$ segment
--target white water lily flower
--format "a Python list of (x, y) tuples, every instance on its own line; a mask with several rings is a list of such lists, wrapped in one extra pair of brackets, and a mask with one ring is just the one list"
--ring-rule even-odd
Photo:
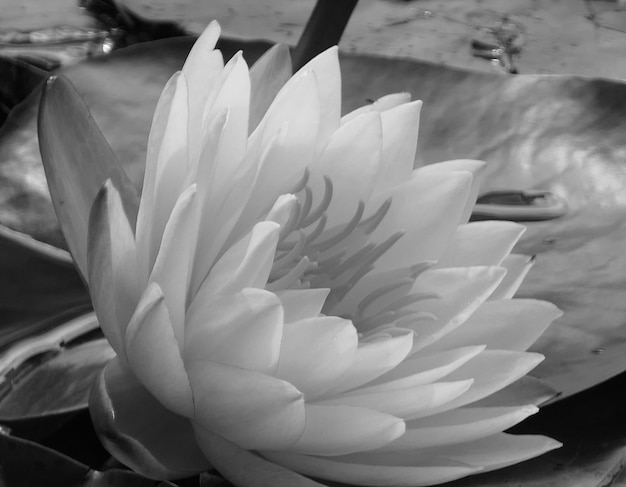
[[(224, 66), (220, 51), (214, 50), (220, 27), (214, 22), (197, 41), (183, 68), (170, 79), (159, 100), (150, 134), (144, 183), (135, 229), (126, 216), (118, 189), (109, 181), (98, 195), (91, 213), (87, 259), (88, 279), (96, 313), (118, 357), (106, 367), (92, 401), (93, 415), (106, 447), (122, 461), (152, 477), (180, 477), (207, 469), (212, 455), (211, 441), (217, 437), (305, 475), (359, 485), (431, 485), (517, 463), (558, 447), (559, 443), (543, 436), (515, 436), (501, 432), (537, 411), (530, 398), (497, 392), (530, 372), (544, 357), (525, 351), (561, 312), (548, 302), (511, 298), (528, 269), (528, 259), (508, 254), (525, 228), (510, 222), (467, 223), (476, 195), (483, 162), (458, 159), (413, 170), (420, 106), (405, 94), (390, 95), (345, 116), (340, 117), (340, 76), (336, 47), (319, 55), (288, 80), (289, 55), (284, 47), (274, 47), (250, 70), (239, 52)], [(492, 406), (478, 402), (493, 394)]]

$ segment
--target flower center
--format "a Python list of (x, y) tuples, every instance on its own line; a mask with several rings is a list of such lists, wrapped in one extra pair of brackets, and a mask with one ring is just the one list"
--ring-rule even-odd
[(382, 279), (381, 284), (363, 295), (350, 310), (346, 310), (343, 301), (354, 287), (374, 270), (376, 261), (390, 249), (403, 235), (404, 231), (397, 231), (381, 242), (374, 242), (371, 235), (384, 219), (392, 203), (391, 198), (387, 199), (369, 216), (365, 218), (365, 203), (360, 201), (352, 218), (345, 223), (327, 229), (327, 213), (333, 197), (333, 184), (329, 177), (324, 177), (324, 191), (318, 203), (314, 206), (313, 193), (308, 183), (308, 171), (292, 192), (298, 199), (287, 222), (282, 229), (267, 287), (271, 291), (291, 289), (331, 288), (322, 313), (350, 318), (360, 332), (375, 335), (392, 326), (400, 326), (408, 320), (435, 318), (416, 309), (416, 303), (423, 299), (438, 297), (432, 294), (411, 292), (415, 281), (422, 272), (432, 266), (432, 262), (422, 262), (405, 269), (399, 269), (387, 274), (388, 279)]

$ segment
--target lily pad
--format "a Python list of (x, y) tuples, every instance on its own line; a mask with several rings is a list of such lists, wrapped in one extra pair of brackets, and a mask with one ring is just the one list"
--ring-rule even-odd
[(70, 418), (73, 414), (86, 408), (92, 384), (104, 365), (116, 355), (99, 331), (98, 324), (93, 312), (71, 320), (65, 315), (61, 315), (56, 322), (51, 322), (46, 331), (17, 341), (10, 346), (4, 348), (0, 357), (0, 423), (7, 425), (23, 436), (39, 438), (62, 426), (62, 422)]
[[(408, 91), (425, 102), (421, 126), (419, 164), (454, 158), (480, 158), (489, 162), (484, 189), (549, 189), (565, 199), (570, 207), (569, 215), (557, 221), (528, 223), (529, 229), (515, 251), (538, 255), (535, 263), (518, 296), (548, 299), (566, 311), (534, 348), (548, 357), (535, 373), (567, 397), (626, 370), (626, 342), (626, 300), (622, 299), (626, 273), (626, 258), (620, 247), (626, 236), (626, 166), (623, 161), (626, 150), (626, 100), (626, 84), (617, 81), (586, 79), (566, 76), (502, 75), (471, 72), (410, 60), (344, 55), (342, 61), (345, 111), (388, 92)], [(83, 96), (96, 121), (137, 187), (141, 184), (144, 154), (152, 112), (161, 88), (171, 73), (180, 67), (193, 39), (181, 38), (141, 44), (62, 70)], [(15, 225), (45, 241), (58, 243), (58, 233), (42, 182), (44, 176), (34, 149), (34, 100), (27, 100), (11, 117), (0, 135), (0, 175), (8, 167), (20, 166), (24, 172), (10, 173), (3, 183), (15, 194), (2, 208), (2, 224)], [(222, 41), (225, 57), (242, 48), (250, 63), (269, 46), (261, 42)], [(23, 202), (21, 214), (12, 213), (15, 199)]]

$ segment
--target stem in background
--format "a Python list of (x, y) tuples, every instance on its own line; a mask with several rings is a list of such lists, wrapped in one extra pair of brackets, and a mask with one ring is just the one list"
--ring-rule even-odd
[(292, 61), (294, 72), (315, 56), (331, 46), (338, 44), (358, 0), (318, 0), (301, 36), (292, 54)]

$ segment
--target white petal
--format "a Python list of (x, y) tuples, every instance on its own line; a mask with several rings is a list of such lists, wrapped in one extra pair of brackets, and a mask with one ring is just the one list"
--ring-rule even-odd
[(471, 267), (436, 269), (426, 271), (418, 277), (413, 288), (412, 292), (432, 292), (442, 297), (434, 299), (425, 299), (419, 302), (416, 308), (420, 311), (431, 313), (437, 317), (439, 321), (425, 320), (416, 320), (412, 323), (408, 323), (401, 325), (415, 330), (417, 334), (414, 344), (414, 351), (435, 341), (459, 326), (488, 298), (504, 277), (505, 270), (499, 267), (488, 267), (479, 266)]
[(248, 145), (248, 164), (254, 165), (254, 184), (246, 197), (246, 205), (241, 218), (237, 225), (237, 229), (247, 228), (261, 215), (268, 211), (280, 195), (291, 192), (296, 184), (302, 179), (306, 168), (313, 159), (320, 121), (320, 102), (317, 82), (313, 73), (305, 72), (290, 79), (279, 93), (256, 130), (251, 134)]
[(337, 224), (349, 221), (356, 211), (359, 201), (367, 201), (372, 193), (376, 179), (379, 173), (382, 144), (382, 128), (380, 115), (376, 112), (370, 112), (357, 118), (341, 127), (333, 133), (327, 145), (318, 159), (309, 166), (311, 174), (308, 183), (312, 190), (314, 199), (320, 199), (324, 191), (324, 176), (330, 177), (333, 187), (333, 195), (327, 214), (329, 228)]
[(182, 69), (188, 84), (189, 104), (189, 116), (188, 123), (189, 129), (188, 138), (190, 162), (195, 163), (198, 157), (199, 146), (204, 127), (202, 122), (205, 105), (212, 105), (216, 95), (216, 91), (219, 86), (220, 76), (224, 66), (221, 52), (214, 49), (221, 30), (217, 22), (211, 22), (194, 44)]
[(421, 174), (418, 170), (412, 180), (396, 187), (387, 195), (381, 192), (370, 204), (376, 210), (389, 195), (391, 199), (391, 205), (384, 219), (372, 234), (371, 239), (375, 241), (382, 241), (398, 231), (404, 231), (402, 238), (376, 262), (376, 268), (381, 270), (413, 265), (422, 261), (439, 259), (459, 223), (468, 197), (471, 184), (471, 176), (469, 172), (458, 171), (446, 173)]
[(420, 385), (400, 389), (386, 390), (382, 388), (371, 387), (364, 391), (358, 389), (327, 399), (315, 402), (315, 404), (332, 405), (341, 405), (368, 408), (387, 413), (407, 420), (430, 414), (431, 409), (442, 407), (463, 394), (469, 389), (473, 382), (470, 379), (452, 382), (440, 382), (432, 384)]
[(176, 338), (181, 348), (183, 344), (183, 332), (190, 279), (191, 265), (195, 248), (198, 215), (195, 200), (196, 187), (192, 185), (181, 194), (173, 210), (165, 228), (160, 248), (149, 281), (157, 283), (163, 292)]
[(358, 338), (356, 330), (350, 321), (337, 317), (323, 317), (312, 318), (286, 324), (284, 327), (279, 366), (275, 375), (290, 382), (307, 395), (307, 401), (323, 393), (331, 387), (336, 379), (348, 370), (354, 359), (358, 343)]
[(336, 406), (306, 405), (306, 425), (303, 433), (296, 443), (289, 448), (289, 452), (327, 456), (340, 455), (377, 448), (386, 444), (400, 437), (405, 431), (404, 422), (399, 418), (374, 410), (356, 407)]
[(325, 288), (309, 289), (286, 290), (275, 293), (281, 301), (284, 312), (284, 322), (288, 323), (305, 319), (312, 318), (319, 316), (330, 289)]
[(377, 464), (370, 461), (360, 462), (356, 459), (352, 459), (352, 455), (347, 457), (324, 458), (313, 456), (268, 452), (263, 452), (264, 456), (270, 460), (291, 469), (307, 475), (349, 484), (368, 486), (390, 486), (415, 487), (428, 486), (447, 482), (479, 472), (482, 468), (465, 466), (457, 464), (416, 466), (411, 465)]
[(359, 116), (370, 111), (374, 110), (382, 113), (393, 108), (411, 101), (411, 97), (410, 93), (404, 92), (396, 93), (385, 95), (376, 100), (372, 103), (358, 108), (344, 115), (341, 119), (340, 124), (342, 125)]
[[(119, 193), (109, 179), (98, 194), (92, 208), (89, 221), (87, 255), (87, 274), (92, 301), (101, 327), (107, 338), (118, 355), (125, 356), (123, 341), (126, 326), (134, 310), (140, 295), (140, 288), (137, 257), (133, 233), (124, 211)], [(115, 287), (109, 284), (115, 282)]]
[(195, 42), (186, 59), (183, 69), (185, 73), (196, 77), (200, 80), (204, 77), (201, 70), (205, 67), (206, 61), (206, 57), (215, 47), (221, 33), (221, 27), (217, 21), (211, 21), (200, 36)]
[(201, 427), (213, 432), (247, 449), (257, 449), (261, 448), (278, 449), (287, 448), (296, 442), (303, 432), (305, 425), (305, 410), (303, 394), (289, 383), (261, 373), (211, 361), (189, 361), (186, 366), (195, 399), (195, 414), (194, 419)]
[(341, 107), (341, 79), (337, 45), (333, 46), (316, 56), (300, 69), (296, 75), (301, 72), (312, 71), (317, 81), (319, 89), (320, 109), (320, 125), (316, 150), (318, 154), (324, 147), (330, 136), (339, 126)]
[(391, 370), (403, 361), (411, 350), (413, 341), (413, 331), (407, 331), (396, 336), (392, 336), (371, 342), (360, 342), (352, 365), (344, 374), (335, 381), (333, 386), (326, 394), (327, 396), (353, 389), (367, 383)]
[(216, 263), (200, 287), (193, 299), (191, 306), (210, 300), (212, 296), (235, 293), (244, 288), (251, 287), (263, 288), (267, 281), (273, 262), (279, 235), (279, 225), (273, 222), (260, 222), (253, 227), (250, 233), (226, 251)]
[(176, 80), (176, 87), (170, 109), (167, 125), (164, 130), (157, 162), (152, 212), (150, 216), (151, 220), (149, 241), (141, 244), (148, 253), (148, 270), (152, 266), (158, 252), (163, 232), (171, 213), (182, 190), (188, 168), (188, 147), (187, 143), (188, 129), (188, 97), (186, 80), (181, 72)]
[(189, 310), (186, 323), (184, 356), (186, 361), (203, 360), (210, 360), (226, 364), (267, 373), (273, 372), (278, 362), (282, 336), (283, 322), (283, 314), (280, 302), (274, 294), (261, 289), (245, 289), (238, 293), (204, 301), (196, 301)]
[(496, 392), (524, 376), (544, 359), (543, 355), (535, 353), (485, 350), (456, 371), (446, 376), (446, 380), (459, 380), (474, 379), (474, 384), (466, 393), (430, 413), (434, 414), (470, 404)]
[(395, 441), (384, 446), (379, 450), (384, 451), (412, 450), (413, 449), (456, 444), (483, 438), (503, 431), (517, 424), (538, 411), (537, 406), (531, 406), (480, 408), (460, 408), (437, 415), (408, 422), (406, 433)]
[(382, 160), (382, 169), (376, 183), (376, 192), (401, 184), (410, 179), (414, 164), (418, 138), (420, 113), (422, 105), (421, 100), (410, 103), (406, 103), (383, 112), (381, 116), (383, 137)]
[(190, 386), (162, 292), (158, 285), (153, 283), (148, 286), (141, 299), (126, 331), (125, 342), (129, 365), (134, 373), (141, 382), (164, 406), (178, 414), (191, 417), (193, 412), (193, 400)]
[[(248, 131), (248, 122), (250, 91), (250, 81), (248, 67), (242, 55), (239, 51), (227, 64), (221, 74), (219, 85), (216, 89), (215, 101), (206, 107), (203, 116), (203, 127), (209, 127), (214, 117), (227, 110), (228, 116), (224, 126), (214, 166), (211, 182), (211, 187), (220, 189), (229, 183), (244, 157), (246, 150)], [(218, 193), (213, 189), (211, 196)], [(201, 161), (204, 157), (201, 152)]]
[(486, 301), (472, 314), (466, 322), (430, 346), (426, 350), (444, 350), (462, 346), (483, 344), (492, 349), (524, 351), (530, 347), (543, 333), (547, 328), (549, 324), (563, 314), (556, 306), (545, 301), (526, 299)]
[(507, 271), (506, 276), (490, 297), (490, 299), (509, 299), (513, 297), (521, 285), (524, 279), (534, 264), (535, 258), (517, 254), (511, 254), (504, 259), (502, 265)]
[(465, 224), (459, 226), (449, 246), (437, 265), (443, 267), (471, 266), (480, 265), (501, 265), (521, 236), (527, 230), (525, 226), (512, 222), (490, 221), (484, 221)]
[(283, 44), (276, 44), (266, 51), (255, 63), (250, 70), (251, 88), (250, 119), (250, 131), (254, 130), (266, 112), (268, 108), (278, 92), (291, 76), (291, 62), (288, 45)]
[(473, 403), (471, 407), (506, 407), (515, 406), (521, 404), (532, 404), (537, 406), (541, 405), (558, 396), (559, 392), (553, 388), (546, 382), (530, 375), (525, 375), (513, 383), (494, 393), (480, 400)]
[(461, 223), (466, 223), (469, 219), (476, 201), (484, 176), (486, 165), (485, 161), (466, 159), (460, 159), (456, 160), (451, 160), (428, 165), (422, 167), (417, 170), (423, 174), (436, 173), (434, 172), (444, 173), (452, 171), (469, 171), (472, 175), (472, 184), (467, 199), (466, 205), (460, 219)]
[(89, 399), (89, 410), (96, 433), (107, 450), (118, 460), (135, 471), (149, 478), (169, 479), (184, 478), (208, 470), (211, 466), (198, 447), (188, 418), (178, 415), (165, 407), (141, 384), (130, 370), (116, 357), (108, 363), (94, 384)]
[(499, 433), (485, 438), (461, 444), (399, 452), (366, 453), (354, 454), (362, 460), (369, 459), (374, 462), (378, 461), (407, 462), (419, 464), (439, 464), (447, 462), (459, 462), (466, 465), (482, 467), (484, 472), (501, 468), (536, 457), (561, 446), (559, 442), (543, 436), (527, 435), (514, 435)]
[(366, 392), (373, 390), (377, 391), (394, 390), (428, 384), (442, 379), (452, 372), (458, 369), (485, 349), (485, 346), (473, 346), (442, 352), (429, 354), (420, 353), (404, 361), (399, 365), (360, 390)]
[(159, 162), (159, 154), (170, 115), (171, 108), (178, 85), (178, 78), (180, 73), (176, 73), (169, 79), (160, 96), (153, 117), (148, 142), (145, 169), (140, 203), (138, 212), (136, 233), (137, 239), (137, 246), (142, 249), (142, 265), (141, 270), (143, 274), (147, 276), (158, 251), (158, 242), (156, 248), (152, 250), (153, 244), (151, 240), (152, 236), (153, 216), (155, 209), (157, 167)]

